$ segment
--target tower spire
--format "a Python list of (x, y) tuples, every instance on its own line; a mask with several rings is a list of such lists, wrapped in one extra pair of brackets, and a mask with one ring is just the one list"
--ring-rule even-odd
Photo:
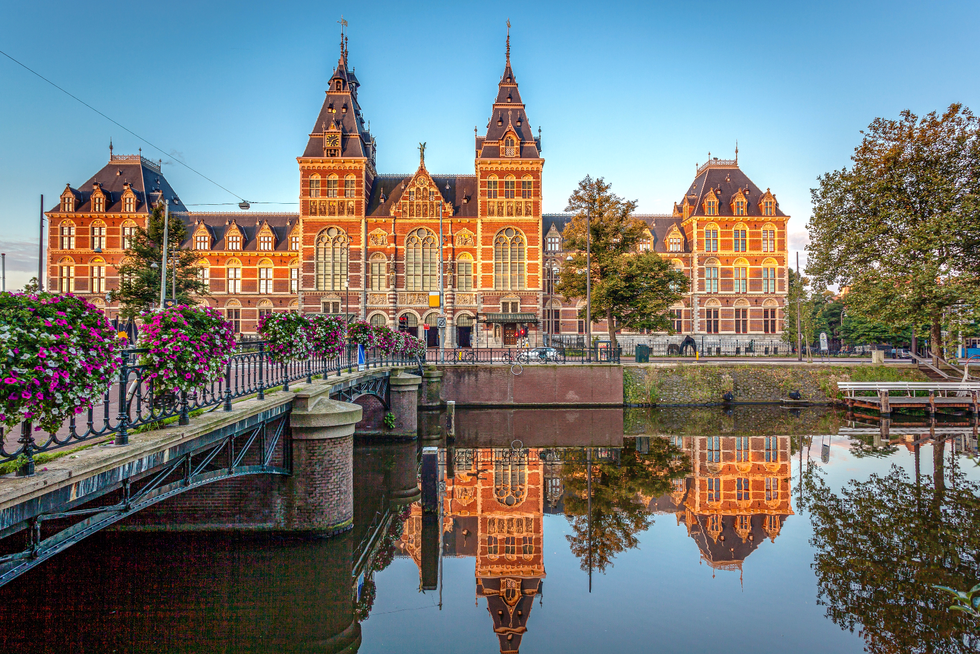
[(509, 31), (510, 33), (511, 24), (508, 17), (506, 24), (507, 28), (506, 47), (506, 62), (507, 66), (510, 66), (510, 36)]
[(347, 58), (347, 51), (345, 30), (348, 24), (342, 15), (338, 23), (341, 27), (340, 44), (340, 55), (346, 66)]

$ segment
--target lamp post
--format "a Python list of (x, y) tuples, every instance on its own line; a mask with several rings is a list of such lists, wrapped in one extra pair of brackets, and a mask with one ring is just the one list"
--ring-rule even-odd
[[(443, 250), (444, 246), (443, 227), (443, 208), (440, 202), (439, 209), (439, 259), (440, 259), (438, 272), (439, 294), (439, 310), (440, 322), (445, 325), (446, 324), (444, 303), (444, 255)], [(445, 336), (444, 331), (448, 331), (446, 327), (438, 328), (437, 334), (439, 338), (439, 359), (440, 363), (444, 363), (444, 344)]]
[[(591, 260), (590, 256), (591, 226), (591, 208), (587, 208), (587, 276), (586, 280), (587, 286), (586, 311), (587, 315), (586, 326), (586, 333), (588, 350), (587, 361), (591, 362), (592, 347), (591, 330)], [(612, 325), (607, 325), (607, 329), (612, 329)]]
[(162, 254), (160, 297), (159, 307), (161, 311), (164, 307), (166, 288), (167, 256), (168, 242), (169, 234), (168, 230), (169, 218), (169, 203), (167, 199), (164, 199), (164, 232)]

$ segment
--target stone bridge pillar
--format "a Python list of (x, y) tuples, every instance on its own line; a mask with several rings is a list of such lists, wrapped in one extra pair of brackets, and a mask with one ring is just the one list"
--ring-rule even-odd
[(431, 407), (438, 407), (442, 406), (442, 386), (444, 373), (440, 370), (434, 368), (430, 368), (423, 371), (423, 388), (420, 406)]
[(418, 501), (421, 494), (418, 484), (419, 462), (417, 444), (413, 442), (390, 443), (384, 446), (393, 458), (393, 463), (390, 469), (386, 471), (386, 484), (391, 504), (398, 507)]
[(362, 406), (328, 398), (330, 386), (324, 384), (300, 391), (294, 398), (291, 418), (293, 475), (289, 478), (285, 506), (285, 525), (287, 529), (327, 535), (331, 535), (351, 529), (353, 520), (353, 437), (355, 426), (362, 416)]
[(416, 439), (418, 428), (418, 418), (419, 390), (422, 380), (419, 376), (400, 371), (391, 375), (389, 379), (390, 409), (395, 417), (395, 426), (390, 430), (386, 430), (387, 434), (395, 436), (409, 436)]

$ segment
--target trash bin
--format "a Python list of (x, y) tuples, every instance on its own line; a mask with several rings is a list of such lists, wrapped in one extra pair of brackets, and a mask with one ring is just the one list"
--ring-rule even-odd
[(649, 363), (649, 360), (651, 349), (649, 346), (643, 345), (637, 345), (635, 348), (635, 363)]

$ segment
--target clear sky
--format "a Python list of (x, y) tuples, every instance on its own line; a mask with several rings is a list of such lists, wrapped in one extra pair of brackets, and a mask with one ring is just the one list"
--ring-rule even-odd
[(877, 116), (896, 117), (903, 108), (922, 114), (959, 102), (979, 111), (980, 2), (772, 2), (524, 3), (516, 7), (491, 3), (303, 2), (33, 2), (6, 2), (0, 27), (0, 48), (163, 149), (160, 153), (0, 55), (0, 251), (7, 252), (8, 289), (19, 287), (36, 268), (38, 204), (41, 193), (49, 209), (68, 181), (79, 186), (106, 163), (110, 137), (117, 153), (137, 153), (164, 161), (164, 173), (187, 205), (233, 202), (238, 199), (172, 161), (179, 159), (250, 201), (286, 203), (254, 206), (260, 210), (297, 211), (297, 156), (302, 153), (338, 55), (340, 13), (348, 20), (350, 60), (361, 82), (360, 103), (379, 145), (378, 172), (410, 173), (418, 166), (417, 143), (427, 141), (427, 167), (434, 173), (473, 173), (473, 127), (484, 132), (504, 62), (505, 21), (512, 20), (512, 61), (531, 124), (543, 132), (545, 211), (561, 211), (577, 182), (586, 174), (605, 177), (622, 197), (638, 200), (640, 212), (669, 213), (709, 154), (729, 159), (738, 140), (740, 166), (758, 186), (771, 188), (790, 216), (791, 250), (803, 247), (810, 210), (810, 192), (818, 175), (846, 165), (863, 129)]

